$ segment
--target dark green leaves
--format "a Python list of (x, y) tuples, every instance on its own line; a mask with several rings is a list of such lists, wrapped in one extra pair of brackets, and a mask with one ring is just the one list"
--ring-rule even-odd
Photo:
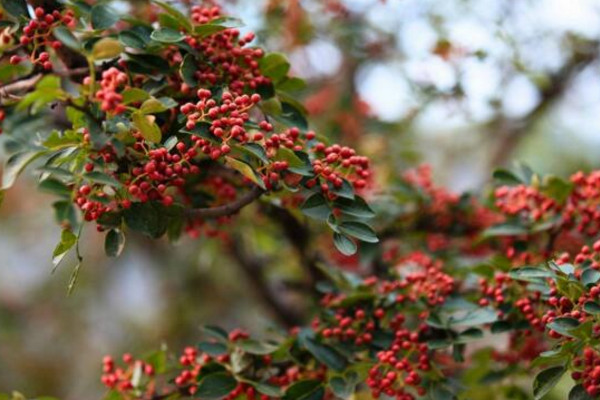
[(169, 15), (173, 17), (173, 19), (179, 23), (180, 27), (184, 29), (188, 32), (192, 30), (192, 25), (188, 17), (184, 15), (174, 7), (162, 1), (158, 0), (153, 0), (154, 3), (158, 5), (166, 11)]
[(163, 43), (176, 43), (182, 41), (185, 37), (185, 35), (178, 31), (173, 29), (169, 28), (162, 27), (152, 32), (151, 37), (154, 40)]
[(550, 391), (558, 382), (566, 370), (564, 366), (556, 366), (544, 370), (539, 373), (535, 378), (534, 383), (533, 393), (536, 400), (540, 399)]
[(91, 22), (94, 29), (100, 30), (107, 29), (111, 27), (120, 19), (117, 13), (111, 8), (105, 4), (97, 4), (92, 8), (91, 13)]
[(335, 232), (333, 236), (334, 243), (337, 249), (343, 254), (348, 256), (356, 253), (357, 249), (357, 246), (355, 242), (351, 240), (348, 236)]
[(27, 4), (25, 0), (0, 0), (0, 4), (4, 10), (14, 17), (24, 17), (28, 18), (29, 16), (28, 11)]
[(321, 343), (313, 338), (305, 336), (301, 338), (300, 342), (317, 360), (335, 371), (343, 371), (346, 367), (348, 363), (345, 357), (332, 347), (326, 344)]
[(579, 321), (577, 319), (568, 317), (561, 317), (559, 318), (555, 318), (551, 323), (547, 324), (547, 328), (555, 331), (564, 336), (574, 337), (572, 331), (580, 325)]
[(319, 193), (315, 193), (306, 199), (304, 203), (300, 206), (302, 213), (312, 218), (324, 221), (328, 218), (331, 212), (331, 209), (324, 196)]
[(165, 214), (161, 205), (157, 203), (149, 202), (143, 203), (134, 203), (124, 214), (126, 224), (132, 229), (142, 233), (147, 236), (153, 238), (159, 238), (167, 231), (168, 218)]
[(203, 377), (198, 384), (197, 392), (195, 393), (195, 397), (208, 400), (217, 399), (224, 397), (237, 387), (237, 383), (236, 379), (226, 372), (216, 372)]
[(180, 67), (180, 73), (181, 77), (186, 84), (191, 87), (195, 87), (198, 83), (194, 73), (197, 71), (197, 61), (193, 55), (187, 54), (184, 58), (182, 63)]
[(73, 50), (77, 51), (81, 50), (81, 44), (78, 39), (74, 36), (70, 30), (64, 26), (60, 26), (56, 27), (53, 31), (54, 36), (67, 47)]
[(295, 383), (288, 388), (283, 396), (283, 400), (321, 400), (325, 394), (324, 388), (321, 382), (317, 380), (303, 380)]
[(8, 159), (4, 167), (2, 178), (2, 185), (0, 186), (0, 190), (4, 190), (10, 188), (14, 183), (19, 174), (24, 170), (27, 165), (46, 153), (45, 151), (24, 151), (13, 155)]
[(581, 384), (579, 384), (575, 386), (570, 390), (568, 400), (592, 400), (592, 398)]
[(377, 243), (379, 240), (376, 235), (372, 228), (366, 224), (361, 222), (344, 222), (339, 225), (339, 230), (343, 233), (356, 238), (362, 241), (370, 243)]
[(107, 234), (105, 238), (105, 252), (107, 256), (111, 257), (115, 257), (119, 256), (123, 249), (125, 244), (125, 236), (121, 230), (115, 229), (111, 229)]

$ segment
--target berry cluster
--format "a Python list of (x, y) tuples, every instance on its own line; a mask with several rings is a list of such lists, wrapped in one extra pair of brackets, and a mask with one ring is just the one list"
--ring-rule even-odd
[[(100, 107), (102, 111), (113, 114), (122, 114), (126, 109), (125, 105), (122, 104), (123, 96), (117, 91), (129, 82), (126, 74), (115, 67), (111, 67), (102, 73), (102, 78), (100, 81), (100, 87), (94, 97), (102, 103)], [(88, 83), (89, 79), (83, 82)]]
[(109, 356), (105, 356), (103, 360), (103, 374), (101, 378), (102, 383), (108, 388), (113, 389), (119, 392), (127, 392), (133, 389), (134, 387), (132, 380), (135, 373), (145, 376), (151, 381), (155, 374), (154, 368), (152, 365), (141, 360), (135, 360), (131, 354), (127, 353), (123, 355), (122, 360), (124, 364), (124, 367), (117, 367), (113, 358)]
[(39, 65), (46, 70), (52, 70), (53, 66), (48, 52), (42, 49), (49, 47), (56, 50), (62, 47), (62, 43), (54, 38), (52, 31), (56, 26), (63, 25), (69, 27), (73, 27), (76, 21), (72, 10), (67, 10), (63, 13), (56, 10), (47, 13), (42, 7), (37, 7), (34, 11), (35, 19), (31, 19), (28, 23), (22, 30), (22, 34), (19, 39), (19, 42), (24, 48), (29, 50), (29, 57), (14, 55), (10, 58), (10, 63), (14, 65), (21, 63), (26, 57), (31, 63)]

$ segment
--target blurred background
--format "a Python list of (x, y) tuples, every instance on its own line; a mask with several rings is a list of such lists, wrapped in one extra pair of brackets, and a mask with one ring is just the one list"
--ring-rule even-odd
[[(240, 0), (221, 3), (230, 14), (246, 21), (243, 30), (256, 31), (258, 44), (286, 54), (293, 64), (293, 74), (307, 80), (308, 86), (297, 93), (307, 106), (313, 128), (357, 149), (374, 159), (379, 194), (384, 194), (403, 170), (422, 163), (432, 164), (436, 181), (458, 191), (482, 192), (494, 168), (523, 159), (536, 170), (566, 176), (580, 169), (587, 170), (600, 167), (600, 0), (345, 0)], [(197, 341), (201, 324), (217, 324), (230, 328), (241, 326), (256, 332), (264, 331), (273, 315), (273, 303), (255, 288), (265, 285), (273, 292), (286, 293), (285, 301), (304, 311), (311, 303), (289, 289), (301, 276), (291, 244), (280, 237), (280, 227), (256, 219), (252, 209), (246, 209), (232, 229), (243, 238), (265, 274), (265, 282), (257, 282), (247, 265), (249, 256), (224, 252), (218, 238), (183, 239), (176, 245), (130, 236), (124, 254), (117, 260), (104, 257), (102, 237), (90, 225), (85, 232), (82, 253), (85, 259), (76, 291), (69, 297), (65, 291), (74, 260), (66, 260), (52, 275), (50, 256), (61, 231), (53, 221), (52, 198), (35, 190), (35, 185), (26, 178), (7, 194), (0, 217), (0, 392), (18, 389), (32, 396), (46, 394), (68, 399), (96, 399), (104, 393), (99, 381), (101, 356), (129, 351), (138, 354), (165, 345), (175, 350)]]

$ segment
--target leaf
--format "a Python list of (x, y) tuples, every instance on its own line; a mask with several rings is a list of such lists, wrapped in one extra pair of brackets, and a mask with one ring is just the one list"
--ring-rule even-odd
[(329, 385), (336, 396), (343, 399), (347, 399), (353, 394), (356, 387), (356, 383), (342, 376), (335, 376), (329, 380)]
[(584, 270), (581, 276), (581, 281), (584, 286), (588, 287), (592, 285), (595, 285), (600, 279), (600, 271), (597, 270), (592, 268), (589, 268)]
[(6, 12), (14, 17), (24, 17), (28, 18), (29, 16), (28, 11), (27, 4), (25, 0), (0, 0), (0, 4)]
[(93, 59), (98, 60), (109, 59), (117, 57), (124, 51), (124, 47), (122, 45), (118, 40), (111, 38), (103, 38), (95, 43), (91, 54)]
[(555, 319), (546, 325), (547, 328), (555, 331), (564, 336), (574, 337), (572, 330), (578, 327), (580, 324), (578, 320), (573, 318), (567, 317), (560, 317)]
[(246, 143), (236, 147), (243, 151), (249, 153), (258, 158), (265, 164), (270, 163), (266, 152), (263, 146), (257, 143)]
[(466, 326), (464, 327), (482, 325), (495, 322), (498, 317), (496, 311), (492, 309), (488, 308), (479, 308), (472, 311), (467, 312), (464, 316), (457, 317), (453, 316), (450, 318), (449, 323), (450, 326)]
[(302, 380), (296, 382), (287, 388), (282, 400), (321, 400), (324, 395), (324, 389), (320, 381), (316, 380)]
[(156, 41), (163, 43), (176, 43), (182, 41), (185, 37), (185, 35), (178, 31), (174, 29), (166, 27), (162, 27), (153, 31), (151, 35), (151, 38)]
[(151, 238), (158, 238), (165, 234), (167, 229), (168, 216), (165, 214), (165, 210), (163, 206), (154, 202), (136, 203), (138, 202), (132, 204), (130, 208), (124, 211), (124, 216), (127, 226), (134, 230), (142, 233)]
[(54, 268), (56, 268), (75, 244), (76, 244), (78, 239), (77, 236), (67, 229), (62, 231), (60, 241), (53, 251), (53, 264)]
[(501, 223), (503, 224), (498, 224), (486, 229), (482, 234), (484, 237), (505, 236), (515, 236), (527, 234), (528, 230), (524, 227), (517, 225), (509, 223)]
[(53, 29), (53, 33), (56, 39), (57, 39), (61, 42), (67, 47), (73, 50), (77, 51), (81, 51), (81, 44), (77, 38), (73, 34), (69, 29), (62, 25), (61, 25)]
[(112, 229), (106, 234), (105, 243), (105, 252), (107, 256), (112, 257), (116, 257), (120, 255), (124, 247), (125, 243), (125, 236), (121, 230), (117, 229)]
[(291, 126), (295, 126), (303, 130), (308, 129), (308, 122), (306, 118), (305, 113), (296, 105), (291, 104), (289, 101), (281, 101), (281, 114), (273, 116), (277, 119), (283, 123)]
[(145, 101), (144, 102), (140, 108), (140, 112), (144, 114), (150, 114), (162, 112), (167, 110), (168, 108), (161, 102), (158, 99), (154, 98), (150, 98)]
[(120, 18), (116, 12), (106, 4), (97, 4), (92, 8), (91, 13), (91, 23), (93, 28), (97, 30), (101, 30), (113, 27)]
[(361, 222), (344, 222), (339, 225), (339, 230), (341, 232), (365, 242), (371, 243), (375, 243), (380, 242), (372, 228), (366, 224)]
[(251, 354), (262, 355), (266, 355), (272, 353), (279, 348), (279, 345), (271, 343), (249, 339), (242, 340), (235, 341), (236, 346), (240, 348), (246, 352)]
[(336, 247), (343, 255), (349, 256), (355, 254), (357, 250), (357, 246), (355, 242), (351, 240), (348, 236), (335, 232), (334, 231), (333, 239)]
[(72, 192), (70, 188), (62, 182), (56, 179), (52, 178), (48, 178), (42, 181), (41, 181), (38, 187), (41, 191), (47, 192), (56, 195), (67, 198), (70, 198)]
[(154, 3), (158, 5), (162, 8), (178, 22), (182, 28), (189, 32), (193, 31), (192, 30), (192, 25), (188, 17), (187, 17), (175, 8), (168, 4), (162, 1), (158, 0), (153, 0)]
[(195, 74), (197, 70), (197, 62), (195, 57), (191, 54), (187, 54), (184, 58), (179, 70), (181, 77), (186, 84), (191, 87), (195, 87), (198, 83)]
[(194, 33), (195, 35), (200, 37), (204, 37), (223, 31), (227, 29), (227, 27), (220, 25), (210, 23), (212, 24), (204, 24), (194, 27)]
[(316, 219), (325, 221), (327, 220), (332, 211), (324, 196), (319, 193), (315, 193), (306, 199), (304, 203), (300, 207), (300, 209), (304, 215)]
[(203, 332), (204, 332), (212, 337), (220, 340), (221, 341), (227, 342), (228, 340), (228, 333), (220, 327), (216, 326), (208, 325), (206, 325), (201, 328)]
[(154, 118), (151, 116), (147, 116), (139, 112), (134, 112), (132, 115), (132, 121), (134, 125), (140, 132), (145, 139), (151, 142), (156, 143), (160, 143), (162, 136), (160, 129), (156, 123), (154, 122)]
[(195, 397), (198, 397), (202, 399), (218, 399), (224, 397), (237, 387), (237, 383), (236, 379), (226, 372), (218, 372), (207, 375), (199, 381), (195, 395)]
[(243, 162), (228, 156), (226, 156), (225, 159), (226, 165), (234, 169), (263, 189), (266, 189), (265, 185), (263, 181), (252, 168), (251, 166)]
[(43, 150), (41, 151), (26, 151), (14, 154), (7, 161), (4, 168), (2, 178), (2, 185), (0, 186), (0, 190), (5, 190), (11, 187), (20, 173), (25, 169), (27, 165), (47, 152)]
[(200, 342), (197, 346), (200, 350), (212, 356), (217, 356), (223, 354), (227, 352), (227, 346), (222, 343), (212, 342)]
[(263, 57), (259, 62), (259, 66), (262, 73), (265, 76), (272, 79), (273, 81), (277, 81), (286, 76), (290, 68), (290, 65), (284, 54), (278, 53), (270, 53)]
[(540, 279), (551, 278), (555, 278), (557, 274), (547, 269), (532, 267), (521, 267), (523, 268), (514, 269), (509, 271), (509, 275), (512, 279), (526, 281), (534, 282)]
[(332, 347), (326, 344), (321, 343), (314, 339), (309, 337), (304, 337), (301, 341), (302, 345), (320, 362), (330, 368), (336, 371), (343, 371), (347, 367), (348, 363), (347, 359), (345, 357)]
[(540, 399), (550, 391), (558, 382), (566, 370), (564, 366), (556, 366), (544, 370), (539, 373), (534, 379), (533, 390), (534, 396), (536, 400)]
[(123, 104), (127, 105), (131, 103), (143, 101), (150, 98), (150, 94), (145, 91), (145, 90), (137, 88), (128, 88), (122, 92), (123, 100)]
[(571, 389), (568, 396), (568, 400), (591, 400), (593, 399), (587, 392), (584, 387), (580, 384), (578, 384)]
[(81, 266), (81, 261), (80, 259), (72, 271), (68, 284), (67, 289), (67, 293), (68, 295), (72, 294), (73, 291), (77, 282)]
[(268, 396), (276, 398), (280, 398), (282, 395), (282, 391), (280, 387), (274, 385), (269, 383), (257, 382), (251, 382), (251, 383), (255, 388), (257, 391)]
[(359, 218), (373, 218), (375, 215), (375, 213), (366, 202), (363, 198), (355, 195), (353, 200), (345, 198), (338, 198), (334, 203), (334, 207), (340, 210), (343, 214)]
[(147, 42), (145, 38), (137, 32), (130, 30), (127, 30), (119, 32), (118, 37), (119, 41), (125, 46), (138, 49), (142, 49), (146, 47)]
[(99, 171), (93, 171), (88, 173), (83, 174), (83, 178), (84, 178), (90, 181), (111, 186), (118, 187), (123, 186), (120, 182), (113, 177)]
[(517, 175), (510, 171), (505, 169), (497, 169), (492, 173), (493, 178), (500, 183), (508, 185), (516, 185), (523, 184), (523, 182)]

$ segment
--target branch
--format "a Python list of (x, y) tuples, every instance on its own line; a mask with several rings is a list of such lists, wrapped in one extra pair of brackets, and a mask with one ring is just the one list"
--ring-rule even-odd
[(304, 322), (304, 318), (295, 310), (280, 300), (270, 288), (263, 272), (263, 267), (265, 263), (263, 260), (253, 256), (247, 252), (240, 236), (236, 235), (231, 240), (228, 247), (230, 255), (235, 259), (240, 268), (244, 273), (254, 288), (257, 295), (265, 306), (270, 309), (276, 318), (284, 325), (289, 328), (298, 326)]
[(209, 218), (216, 218), (231, 215), (236, 213), (241, 209), (260, 197), (265, 191), (256, 185), (251, 190), (231, 203), (225, 205), (207, 208), (186, 209), (185, 214), (190, 218), (200, 218), (204, 219)]
[(37, 74), (25, 79), (18, 80), (0, 87), (0, 100), (7, 99), (11, 99), (15, 98), (17, 94), (32, 89), (39, 82), (43, 75), (41, 74)]

